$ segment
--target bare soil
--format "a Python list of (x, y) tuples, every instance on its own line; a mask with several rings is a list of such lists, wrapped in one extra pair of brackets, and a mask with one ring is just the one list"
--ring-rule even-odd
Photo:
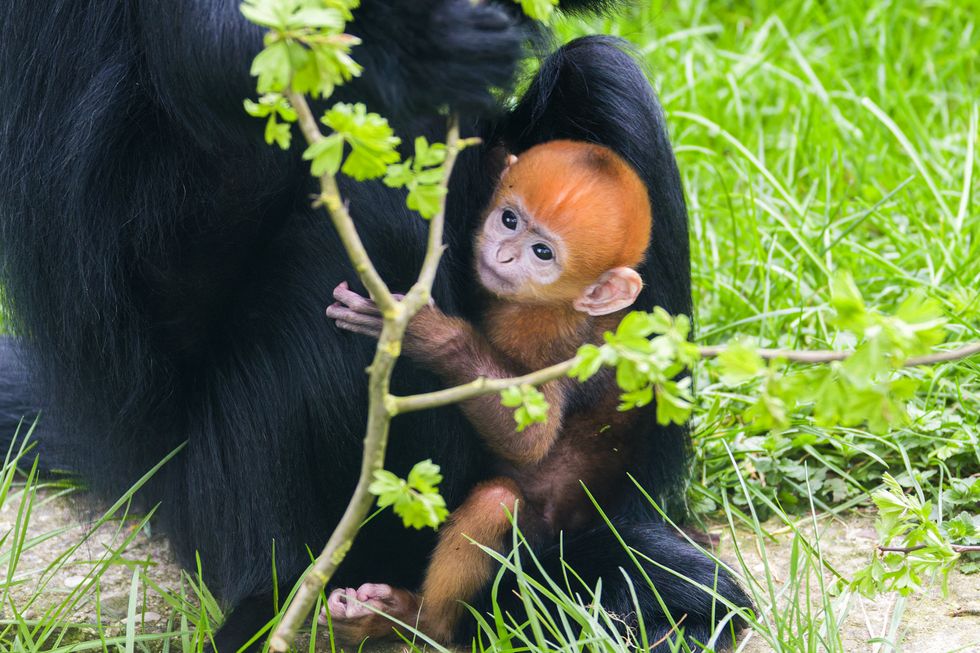
[[(870, 600), (853, 593), (835, 600), (835, 614), (846, 652), (886, 653), (897, 651), (912, 653), (980, 653), (980, 574), (966, 575), (954, 569), (948, 577), (948, 593), (944, 598), (940, 582), (934, 583), (923, 593), (905, 598), (890, 593)], [(845, 578), (867, 564), (877, 542), (873, 516), (863, 512), (850, 512), (843, 518), (822, 521), (817, 528), (820, 539), (814, 538), (811, 523), (804, 524), (800, 529), (811, 543), (817, 542), (823, 559)], [(764, 551), (778, 591), (787, 586), (790, 563), (792, 534), (785, 528), (772, 544), (766, 543)], [(764, 567), (755, 534), (739, 533), (738, 540), (749, 569), (758, 578), (764, 578)], [(761, 653), (773, 649), (754, 634), (747, 639), (746, 653)], [(900, 618), (897, 646), (893, 647), (884, 641), (894, 618)], [(819, 605), (819, 586), (815, 575), (811, 575), (809, 585), (815, 595), (810, 605)], [(730, 560), (733, 556), (731, 543), (726, 541), (720, 555)], [(823, 576), (829, 586), (835, 576), (827, 571)], [(784, 600), (778, 609), (786, 611), (788, 607)], [(775, 531), (778, 525), (766, 524)]]

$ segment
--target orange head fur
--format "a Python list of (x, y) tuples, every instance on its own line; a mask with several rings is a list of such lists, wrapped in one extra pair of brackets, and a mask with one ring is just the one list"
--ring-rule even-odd
[(509, 168), (502, 179), (493, 204), (520, 203), (540, 224), (560, 237), (568, 254), (562, 276), (550, 291), (573, 296), (603, 273), (615, 267), (636, 267), (643, 259), (649, 243), (652, 219), (646, 186), (632, 167), (609, 148), (589, 143), (561, 140), (538, 145), (526, 151)]

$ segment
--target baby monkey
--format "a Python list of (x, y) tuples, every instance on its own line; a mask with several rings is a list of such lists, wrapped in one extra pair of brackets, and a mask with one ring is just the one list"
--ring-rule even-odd
[[(492, 297), (478, 327), (428, 305), (410, 322), (403, 345), (403, 354), (436, 373), (451, 386), (481, 377), (500, 378), (520, 375), (571, 358), (582, 343), (601, 343), (603, 332), (614, 329), (643, 286), (636, 269), (646, 254), (652, 221), (647, 188), (632, 167), (611, 150), (597, 145), (563, 140), (544, 143), (508, 160), (476, 241), (475, 264), (478, 279)], [(583, 482), (604, 507), (612, 507), (623, 496), (631, 459), (639, 453), (638, 439), (646, 436), (631, 429), (636, 414), (617, 412), (619, 390), (611, 374), (599, 374), (584, 387), (565, 377), (539, 387), (549, 403), (548, 420), (516, 432), (512, 410), (502, 407), (496, 394), (468, 400), (460, 406), (494, 456), (494, 478), (477, 485), (442, 527), (419, 594), (378, 584), (332, 591), (327, 604), (337, 637), (350, 643), (392, 634), (392, 622), (360, 604), (364, 603), (418, 628), (438, 641), (450, 644), (466, 610), (462, 602), (472, 602), (495, 574), (496, 564), (470, 540), (503, 552), (511, 538), (510, 514), (516, 513), (522, 533), (531, 541), (552, 542), (559, 531), (574, 532), (595, 524), (598, 515), (581, 486)], [(351, 291), (345, 283), (338, 286), (326, 314), (345, 330), (378, 337), (382, 317), (373, 302)]]

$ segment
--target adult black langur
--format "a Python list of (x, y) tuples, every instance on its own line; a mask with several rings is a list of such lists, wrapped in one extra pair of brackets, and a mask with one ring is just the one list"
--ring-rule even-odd
[[(115, 497), (183, 441), (187, 446), (155, 475), (142, 491), (182, 563), (191, 567), (199, 551), (207, 584), (231, 611), (215, 642), (220, 651), (236, 650), (271, 613), (271, 545), (280, 579), (295, 580), (338, 520), (356, 479), (367, 400), (363, 374), (373, 343), (337, 329), (322, 313), (336, 284), (353, 276), (338, 239), (309, 200), (314, 182), (296, 150), (285, 154), (262, 143), (261, 126), (244, 114), (240, 102), (255, 93), (247, 68), (262, 35), (239, 15), (237, 0), (6, 0), (0, 11), (0, 241), (5, 306), (21, 341), (7, 340), (0, 349), (0, 413), (4, 435), (14, 433), (14, 418), (44, 409), (39, 436), (42, 463), (78, 472), (98, 495)], [(365, 0), (350, 28), (365, 41), (353, 53), (366, 72), (336, 98), (361, 100), (388, 117), (406, 144), (419, 134), (441, 141), (445, 123), (433, 110), (446, 104), (462, 114), (466, 131), (484, 136), (485, 144), (463, 154), (452, 180), (446, 239), (449, 249), (433, 290), (443, 311), (471, 318), (478, 313), (470, 264), (472, 234), (494, 185), (494, 147), (519, 153), (539, 142), (563, 138), (590, 141), (609, 146), (637, 169), (649, 189), (654, 224), (639, 307), (662, 306), (673, 313), (691, 311), (687, 218), (680, 181), (657, 100), (639, 68), (611, 39), (580, 38), (549, 56), (515, 109), (504, 112), (488, 89), (508, 89), (531, 29), (510, 1), (431, 0), (395, 3)], [(399, 475), (425, 456), (440, 462), (447, 473), (441, 490), (453, 509), (482, 478), (480, 442), (457, 408), (400, 416), (393, 425), (387, 466)], [(391, 288), (407, 288), (421, 265), (426, 225), (405, 208), (402, 194), (378, 184), (341, 183), (370, 254)], [(367, 525), (334, 581), (349, 586), (372, 580), (417, 588), (435, 533), (409, 531), (386, 513)], [(638, 495), (613, 515), (627, 541), (660, 563), (710, 585), (737, 605), (749, 604), (739, 587), (711, 561), (671, 533)], [(641, 426), (650, 433), (638, 480), (667, 506), (680, 507), (687, 473), (688, 433), (683, 427), (661, 427), (646, 413)], [(602, 577), (606, 607), (623, 615), (633, 610), (621, 569), (634, 569), (609, 533), (598, 530), (564, 543), (565, 558), (590, 582)], [(713, 610), (710, 596), (650, 565), (659, 593), (692, 638), (703, 639), (726, 610)], [(403, 360), (394, 381), (396, 393), (420, 392), (440, 387), (437, 378)], [(639, 574), (635, 581), (653, 642), (670, 627)], [(563, 9), (596, 10), (607, 2), (562, 2)]]

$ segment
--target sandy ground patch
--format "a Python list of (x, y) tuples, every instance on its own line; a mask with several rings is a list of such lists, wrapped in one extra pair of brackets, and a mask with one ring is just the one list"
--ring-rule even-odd
[[(966, 575), (954, 570), (949, 576), (948, 595), (944, 597), (938, 582), (924, 593), (903, 599), (894, 594), (884, 595), (872, 600), (856, 595), (835, 599), (836, 620), (839, 624), (845, 651), (876, 653), (897, 650), (913, 653), (980, 653), (980, 575)], [(823, 557), (833, 568), (846, 577), (867, 563), (876, 543), (873, 517), (868, 513), (852, 512), (842, 519), (823, 520), (818, 524), (820, 550)], [(782, 531), (772, 543), (766, 543), (766, 553), (778, 592), (787, 585), (790, 562), (792, 533)], [(765, 573), (755, 536), (747, 532), (738, 536), (744, 558), (753, 574), (761, 579)], [(900, 618), (898, 649), (872, 641), (884, 637), (894, 618)], [(748, 653), (761, 653), (773, 649), (759, 637), (751, 636), (744, 650)], [(814, 542), (812, 525), (805, 523), (800, 528), (808, 539)], [(731, 543), (727, 541), (721, 553), (727, 559), (733, 558)], [(809, 585), (815, 593), (819, 591), (816, 575), (810, 575)], [(829, 571), (823, 575), (829, 584), (833, 576)], [(776, 532), (779, 526), (770, 522), (767, 527)], [(785, 600), (778, 609), (788, 610)], [(815, 597), (811, 603), (815, 605), (819, 602)]]

